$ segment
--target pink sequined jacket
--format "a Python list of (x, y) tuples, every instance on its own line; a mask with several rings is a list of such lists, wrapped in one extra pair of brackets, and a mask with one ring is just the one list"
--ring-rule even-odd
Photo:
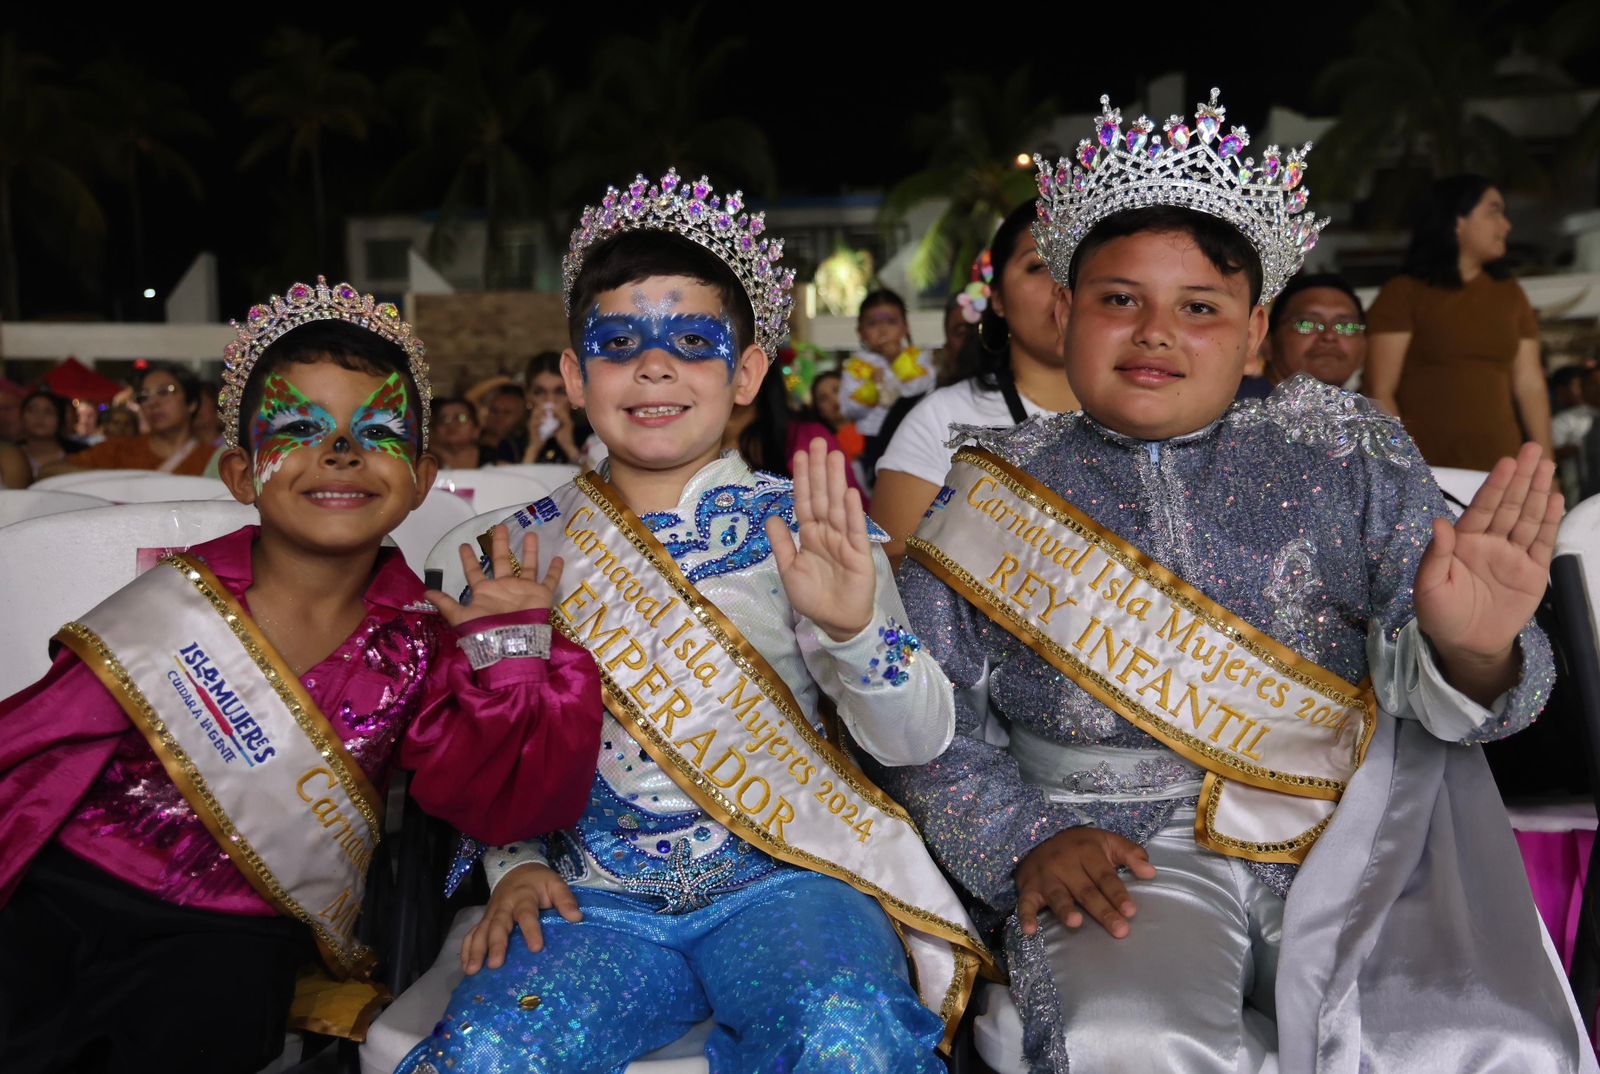
[[(602, 708), (598, 676), (589, 653), (556, 635), (549, 659), (504, 660), (475, 673), (455, 642), (455, 633), (435, 612), (419, 610), (425, 588), (396, 551), (385, 549), (365, 598), (368, 615), (356, 632), (301, 680), (375, 787), (386, 788), (392, 763), (414, 771), (410, 790), (428, 811), (489, 844), (512, 842), (571, 826), (586, 808), (599, 742)], [(249, 915), (274, 914), (218, 846), (112, 696), (74, 655), (64, 649), (42, 680), (0, 704), (0, 905), (4, 905), (37, 852), (53, 838), (72, 853), (166, 902), (208, 910)], [(251, 526), (193, 549), (241, 601), (252, 580), (251, 549), (257, 530)], [(495, 618), (494, 623), (547, 621), (547, 611)]]

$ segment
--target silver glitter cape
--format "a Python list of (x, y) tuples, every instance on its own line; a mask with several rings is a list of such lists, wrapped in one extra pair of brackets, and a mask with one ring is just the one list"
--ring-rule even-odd
[[(1548, 640), (1532, 625), (1521, 636), (1521, 682), (1486, 711), (1445, 685), (1414, 623), (1411, 591), (1417, 563), (1446, 507), (1425, 462), (1399, 425), (1359, 397), (1298, 377), (1263, 400), (1234, 404), (1219, 421), (1184, 437), (1152, 444), (1116, 434), (1079, 413), (1040, 417), (1008, 430), (952, 430), (1003, 457), (1260, 629), (1351, 682), (1372, 676), (1382, 711), (1379, 734), (1323, 838), (1303, 867), (1251, 865), (1271, 887), (1289, 893), (1278, 992), (1282, 1070), (1356, 1070), (1365, 1056), (1395, 1054), (1429, 1027), (1451, 1032), (1440, 1069), (1570, 1070), (1585, 1047), (1570, 1014), (1564, 980), (1548, 959), (1514, 840), (1480, 750), (1464, 746), (1525, 728), (1544, 706), (1554, 675)], [(1193, 767), (1099, 703), (911, 560), (900, 578), (910, 622), (957, 690), (957, 736), (941, 758), (920, 767), (878, 770), (883, 784), (911, 812), (940, 861), (997, 919), (1015, 905), (1014, 868), (1031, 849), (1065, 828), (1090, 823), (1143, 842), (1186, 800), (1161, 794), (1193, 778)], [(1056, 802), (1025, 780), (1002, 740), (1007, 726), (1100, 755), (1121, 751), (1143, 762), (1076, 774), (1076, 802)], [(1031, 1052), (1045, 1070), (1059, 1049), (1033, 1038)], [(1046, 991), (1028, 966), (1013, 966), (1035, 997)]]

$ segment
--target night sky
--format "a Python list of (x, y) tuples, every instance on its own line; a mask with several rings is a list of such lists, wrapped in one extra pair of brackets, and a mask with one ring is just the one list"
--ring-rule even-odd
[[(709, 5), (705, 22), (747, 41), (743, 72), (728, 84), (722, 110), (757, 121), (769, 134), (781, 195), (819, 195), (886, 186), (927, 164), (926, 153), (908, 142), (907, 117), (935, 109), (945, 99), (945, 73), (960, 70), (1002, 78), (1018, 64), (1028, 64), (1039, 94), (1053, 93), (1065, 111), (1092, 112), (1102, 91), (1120, 103), (1139, 93), (1145, 80), (1171, 70), (1186, 71), (1191, 102), (1211, 84), (1221, 85), (1230, 120), (1258, 128), (1272, 103), (1323, 113), (1336, 103), (1314, 99), (1311, 82), (1328, 60), (1350, 51), (1348, 22), (1324, 31), (1301, 23), (1264, 36), (1194, 20), (1125, 26), (1103, 5), (1020, 6), (995, 18), (993, 5), (966, 5), (959, 16), (921, 22), (834, 5), (813, 12), (805, 5), (765, 6), (760, 27), (728, 5)], [(147, 195), (147, 281), (131, 280), (122, 259), (125, 192), (103, 181), (98, 188), (112, 225), (104, 264), (62, 264), (45, 236), (23, 232), (21, 248), (24, 316), (159, 318), (159, 303), (139, 304), (142, 286), (171, 287), (198, 249), (213, 249), (221, 261), (224, 311), (244, 308), (264, 280), (315, 272), (287, 237), (310, 212), (307, 175), (287, 176), (286, 154), (241, 172), (238, 158), (260, 128), (242, 116), (232, 96), (236, 76), (258, 63), (261, 41), (287, 6), (249, 8), (251, 16), (177, 15), (171, 7), (146, 6), (66, 20), (8, 12), (5, 22), (24, 50), (53, 56), (65, 72), (103, 55), (144, 63), (184, 88), (213, 133), (185, 146), (206, 190), (198, 204), (175, 185), (153, 185)], [(630, 5), (573, 5), (543, 11), (545, 58), (565, 88), (586, 93), (593, 57), (618, 33), (652, 34), (650, 19), (620, 26)], [(372, 18), (342, 22), (307, 18), (299, 23), (331, 40), (352, 37), (361, 42), (352, 62), (380, 84), (392, 70), (424, 62), (427, 18), (415, 8), (350, 8)], [(376, 206), (370, 196), (410, 137), (396, 124), (376, 130), (364, 145), (332, 140), (327, 148), (331, 211), (337, 215), (428, 206)], [(502, 24), (504, 6), (465, 7), (479, 26)], [(1305, 8), (1266, 4), (1259, 9), (1277, 27)], [(1078, 10), (1093, 12), (1091, 25), (1074, 20)]]

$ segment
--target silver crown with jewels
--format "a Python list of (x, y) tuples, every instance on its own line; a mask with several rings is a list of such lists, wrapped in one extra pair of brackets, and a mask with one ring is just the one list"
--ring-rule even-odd
[(236, 339), (226, 346), (219, 404), (226, 447), (239, 447), (240, 409), (245, 388), (260, 357), (272, 343), (294, 329), (314, 321), (339, 320), (364, 328), (400, 347), (407, 355), (410, 376), (416, 387), (421, 411), (421, 446), (427, 451), (431, 421), (432, 390), (424, 345), (393, 303), (377, 301), (372, 294), (363, 294), (347, 282), (331, 286), (319, 274), (314, 285), (298, 282), (291, 285), (281, 297), (276, 295), (248, 310), (244, 323), (229, 321), (237, 331)]
[(717, 196), (706, 176), (692, 183), (681, 180), (673, 168), (652, 185), (641, 173), (623, 191), (611, 186), (598, 206), (586, 207), (570, 239), (569, 252), (563, 260), (563, 299), (569, 317), (574, 287), (589, 248), (617, 234), (640, 229), (675, 233), (707, 249), (730, 267), (744, 289), (754, 312), (756, 343), (773, 358), (788, 336), (788, 320), (793, 307), (794, 270), (779, 267), (784, 240), (764, 237), (764, 213), (746, 213), (742, 191)]
[(1035, 154), (1039, 192), (1038, 215), (1033, 231), (1040, 253), (1055, 279), (1065, 284), (1074, 251), (1096, 224), (1115, 213), (1157, 205), (1192, 209), (1218, 218), (1236, 227), (1255, 248), (1264, 270), (1260, 304), (1267, 304), (1299, 269), (1327, 221), (1305, 212), (1309, 191), (1302, 184), (1311, 143), (1284, 153), (1277, 145), (1267, 146), (1260, 161), (1240, 155), (1250, 142), (1246, 128), (1234, 126), (1222, 134), (1226, 112), (1214, 87), (1208, 103), (1198, 103), (1192, 128), (1187, 118), (1173, 114), (1163, 126), (1165, 144), (1149, 117), (1141, 115), (1124, 129), (1120, 110), (1111, 108), (1108, 95), (1100, 98), (1102, 111), (1095, 121), (1095, 138), (1080, 141), (1074, 156), (1053, 163)]

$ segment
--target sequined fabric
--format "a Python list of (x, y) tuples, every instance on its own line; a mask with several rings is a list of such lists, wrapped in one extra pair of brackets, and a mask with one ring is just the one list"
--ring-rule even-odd
[[(258, 914), (273, 912), (256, 894), (198, 818), (139, 732), (131, 729), (118, 741), (113, 757), (56, 838), (82, 858), (100, 863), (161, 899), (175, 904)], [(421, 590), (412, 575), (409, 588), (380, 574), (373, 587), (386, 601), (369, 599), (369, 615), (360, 628), (302, 680), (355, 760), (376, 786), (384, 786), (397, 740), (421, 706), (422, 690), (439, 647), (442, 624), (436, 615), (395, 610)], [(242, 549), (200, 546), (214, 570), (241, 598), (246, 585), (239, 585), (240, 563), (248, 564), (249, 540)], [(388, 561), (409, 576), (403, 561), (396, 555)]]
[(704, 1048), (712, 1074), (833, 1070), (870, 1074), (939, 1074), (945, 1068), (936, 1051), (944, 1030), (938, 1016), (920, 1004), (906, 977), (904, 949), (888, 920), (872, 900), (839, 881), (804, 871), (793, 871), (676, 914), (657, 914), (650, 898), (586, 889), (576, 891), (585, 919), (573, 925), (552, 911), (540, 915), (545, 950), (531, 955), (518, 935), (511, 939), (504, 967), (462, 980), (434, 1033), (401, 1062), (396, 1074), (495, 1074), (619, 1070), (630, 1060), (668, 1044), (714, 1014), (717, 1024)]
[[(1013, 430), (955, 430), (1022, 467), (1088, 516), (1170, 568), (1246, 621), (1351, 682), (1369, 674), (1369, 634), (1381, 652), (1393, 653), (1412, 614), (1411, 585), (1435, 517), (1449, 517), (1431, 473), (1399, 426), (1360, 398), (1300, 377), (1280, 385), (1268, 399), (1235, 404), (1221, 419), (1194, 433), (1156, 444), (1121, 436), (1079, 413), (1034, 418)], [(1050, 741), (1172, 756), (1161, 744), (1103, 706), (989, 620), (917, 563), (908, 560), (900, 581), (911, 624), (956, 687), (958, 731), (950, 748), (930, 765), (878, 773), (891, 793), (909, 808), (939, 859), (971, 893), (1001, 912), (1015, 903), (1012, 870), (1031, 848), (1066, 827), (1091, 823), (1142, 842), (1194, 798), (1166, 798), (1153, 786), (1148, 801), (1093, 804), (1055, 802), (1024, 779), (1005, 749), (982, 739), (989, 711)], [(1471, 732), (1453, 737), (1466, 741), (1503, 735), (1527, 725), (1542, 707), (1553, 675), (1545, 638), (1532, 626), (1522, 633), (1523, 680), (1488, 713), (1445, 688), (1430, 694), (1429, 705), (1461, 708)], [(1380, 698), (1406, 668), (1389, 659), (1371, 668)], [(1292, 866), (1253, 866), (1263, 881), (1282, 894), (1287, 888)], [(1398, 716), (1428, 716), (1407, 707), (1418, 695), (1390, 689)]]

